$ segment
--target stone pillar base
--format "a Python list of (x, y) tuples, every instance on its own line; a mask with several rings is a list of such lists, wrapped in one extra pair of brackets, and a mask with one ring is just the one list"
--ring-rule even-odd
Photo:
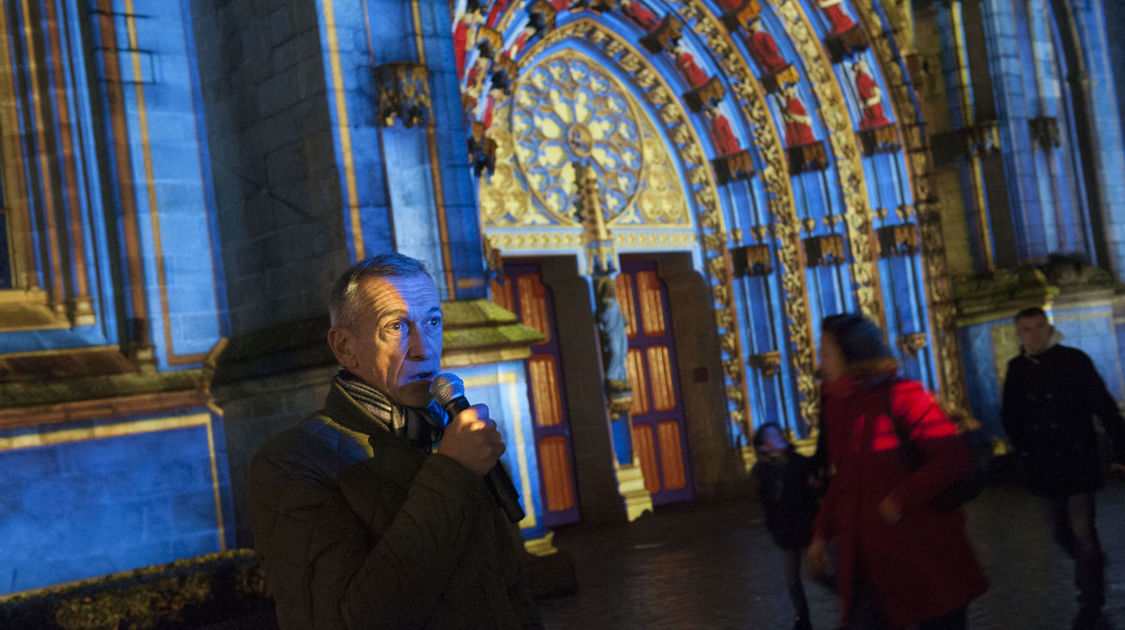
[(525, 550), (531, 554), (537, 556), (544, 556), (559, 552), (553, 543), (554, 531), (548, 531), (544, 536), (537, 538), (524, 541)]
[(626, 465), (615, 464), (615, 469), (618, 485), (618, 490), (625, 503), (627, 520), (631, 522), (636, 520), (646, 512), (653, 512), (653, 506), (650, 493), (645, 489), (643, 474), (638, 459), (634, 458), (632, 464)]

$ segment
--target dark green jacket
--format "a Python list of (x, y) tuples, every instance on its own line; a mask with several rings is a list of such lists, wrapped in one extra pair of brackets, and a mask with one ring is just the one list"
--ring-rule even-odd
[(489, 494), (482, 479), (448, 456), (433, 454), (384, 428), (335, 383), (321, 413), (272, 438), (253, 458), (250, 476), (250, 511), (256, 549), (262, 557), (269, 593), (275, 598), (280, 626), (288, 630), (360, 628), (501, 628), (542, 627), (523, 578), (513, 530)]

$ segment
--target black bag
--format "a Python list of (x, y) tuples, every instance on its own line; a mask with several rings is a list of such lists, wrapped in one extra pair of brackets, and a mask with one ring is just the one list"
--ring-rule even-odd
[[(987, 483), (991, 466), (992, 454), (991, 443), (980, 429), (963, 429), (957, 434), (970, 452), (971, 468), (967, 475), (939, 493), (930, 502), (930, 506), (939, 511), (952, 511), (978, 496)], [(886, 385), (887, 401), (886, 407), (887, 415), (891, 418), (900, 446), (900, 453), (913, 471), (919, 468), (925, 463), (925, 456), (917, 446), (910, 440), (908, 429), (901, 419), (891, 412), (890, 393), (893, 383)]]

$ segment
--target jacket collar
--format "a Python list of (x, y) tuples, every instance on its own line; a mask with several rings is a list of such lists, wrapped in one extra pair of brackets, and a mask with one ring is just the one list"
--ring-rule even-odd
[(369, 435), (391, 434), (391, 430), (348, 394), (339, 383), (334, 380), (325, 401), (324, 408), (325, 414), (337, 423), (351, 430)]

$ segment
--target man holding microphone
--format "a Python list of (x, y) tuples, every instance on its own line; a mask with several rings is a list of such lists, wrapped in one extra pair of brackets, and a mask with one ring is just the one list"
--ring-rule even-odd
[(270, 440), (252, 460), (250, 486), (251, 526), (282, 629), (365, 628), (542, 628), (522, 572), (513, 531), (484, 480), (506, 448), (484, 404), (460, 411), (443, 427), (446, 414), (430, 397), (430, 383), (438, 373), (442, 347), (442, 314), (439, 293), (422, 262), (394, 252), (366, 259), (350, 267), (334, 285), (330, 300), (329, 346), (341, 366), (321, 411)]

